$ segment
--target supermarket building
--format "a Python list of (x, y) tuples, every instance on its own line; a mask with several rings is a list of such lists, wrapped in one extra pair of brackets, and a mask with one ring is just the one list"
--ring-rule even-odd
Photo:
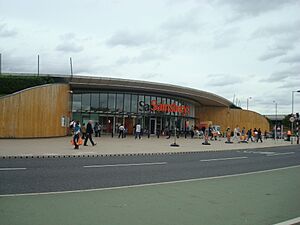
[(237, 107), (223, 97), (207, 92), (195, 89), (179, 86), (160, 83), (132, 80), (85, 76), (76, 76), (67, 78), (64, 76), (50, 75), (55, 79), (56, 83), (32, 87), (0, 98), (0, 138), (25, 138), (66, 136), (69, 132), (69, 120), (77, 120), (84, 124), (90, 120), (101, 123), (103, 133), (117, 133), (118, 126), (122, 124), (128, 129), (128, 133), (132, 135), (135, 124), (140, 123), (149, 134), (154, 135), (167, 129), (174, 129), (174, 125), (180, 130), (186, 130), (192, 127), (200, 127), (210, 124), (219, 125), (223, 133), (227, 127), (233, 128), (237, 125), (241, 128), (259, 128), (269, 131), (269, 122), (265, 117), (255, 112), (241, 109)]

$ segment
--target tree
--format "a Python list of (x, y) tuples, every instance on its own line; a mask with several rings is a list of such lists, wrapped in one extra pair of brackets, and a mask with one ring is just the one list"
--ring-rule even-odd
[(284, 129), (290, 129), (291, 125), (291, 124), (290, 120), (289, 120), (292, 115), (293, 114), (290, 114), (286, 115), (284, 119), (283, 118), (282, 123), (284, 127)]

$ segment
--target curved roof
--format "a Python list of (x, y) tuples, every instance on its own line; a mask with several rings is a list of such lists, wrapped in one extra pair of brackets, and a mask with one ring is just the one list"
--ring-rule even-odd
[(199, 90), (180, 86), (161, 83), (152, 82), (135, 80), (121, 79), (101, 77), (81, 76), (75, 76), (70, 79), (69, 83), (72, 89), (84, 89), (89, 88), (113, 90), (124, 91), (134, 91), (144, 93), (151, 93), (162, 94), (180, 97), (189, 99), (194, 101), (200, 104), (210, 106), (229, 107), (233, 105), (233, 103), (226, 99), (215, 94)]

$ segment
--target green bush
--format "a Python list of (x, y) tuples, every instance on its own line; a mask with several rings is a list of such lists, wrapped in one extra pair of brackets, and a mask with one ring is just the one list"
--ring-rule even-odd
[(28, 88), (36, 86), (50, 83), (54, 83), (54, 82), (53, 78), (49, 77), (26, 76), (19, 76), (5, 75), (1, 75), (0, 78), (0, 96), (3, 95), (11, 94), (18, 91)]

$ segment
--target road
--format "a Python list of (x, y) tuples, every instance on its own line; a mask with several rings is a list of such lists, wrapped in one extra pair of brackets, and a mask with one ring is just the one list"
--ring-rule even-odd
[(115, 156), (95, 158), (71, 158), (39, 159), (0, 159), (0, 195), (31, 193), (56, 192), (104, 188), (145, 184), (203, 178), (230, 175), (287, 167), (291, 166), (300, 165), (300, 150), (298, 146), (289, 146), (264, 149), (259, 149), (213, 152), (203, 152), (162, 155), (120, 156)]

